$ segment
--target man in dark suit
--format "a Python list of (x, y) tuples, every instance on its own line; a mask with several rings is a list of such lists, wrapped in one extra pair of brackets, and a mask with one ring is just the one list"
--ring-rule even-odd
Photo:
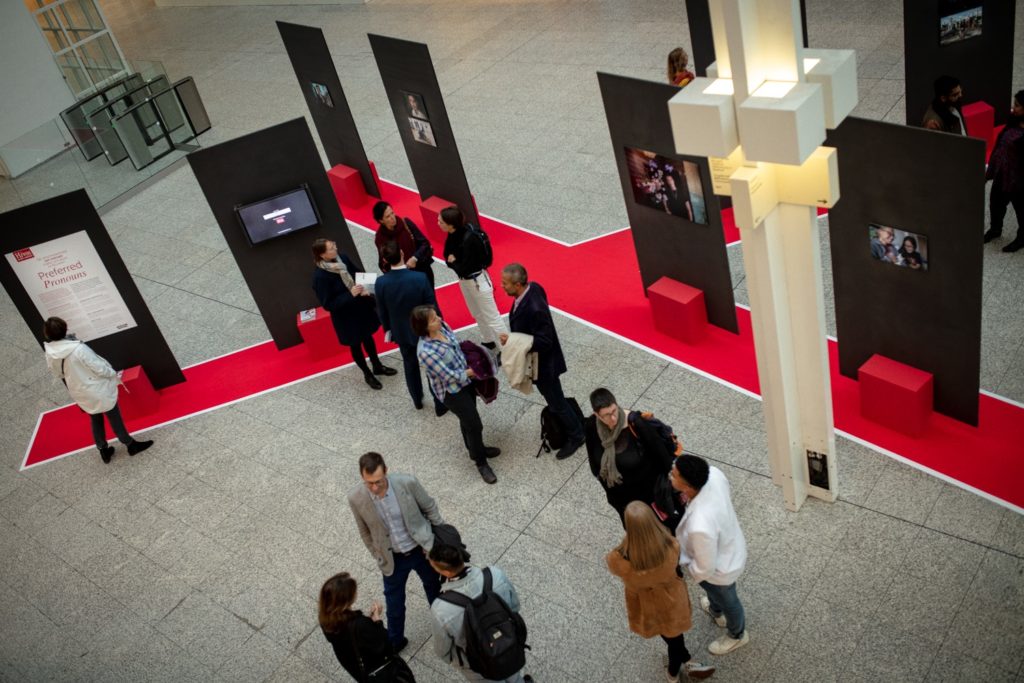
[(390, 340), (398, 345), (402, 356), (407, 387), (417, 409), (422, 409), (423, 389), (416, 350), (419, 338), (412, 329), (410, 322), (410, 313), (416, 306), (423, 305), (437, 306), (435, 294), (425, 274), (406, 268), (404, 257), (396, 241), (388, 241), (381, 248), (381, 258), (390, 266), (390, 270), (378, 278), (375, 285), (375, 291), (380, 319), (385, 330), (390, 333)]
[[(538, 353), (537, 379), (533, 383), (545, 399), (548, 406), (566, 429), (568, 441), (556, 454), (557, 459), (566, 459), (576, 452), (585, 441), (583, 424), (570, 406), (561, 386), (560, 377), (567, 369), (544, 289), (538, 283), (529, 283), (526, 269), (516, 262), (503, 267), (500, 285), (507, 294), (515, 299), (509, 319), (510, 331), (531, 335), (534, 340), (530, 351)], [(498, 336), (503, 346), (508, 337), (506, 333)]]

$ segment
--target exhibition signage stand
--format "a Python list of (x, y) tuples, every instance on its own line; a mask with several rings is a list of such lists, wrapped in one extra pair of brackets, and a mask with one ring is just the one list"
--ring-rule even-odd
[(768, 434), (772, 478), (783, 490), (786, 507), (797, 511), (808, 495), (834, 502), (837, 495), (834, 431), (816, 208), (833, 206), (839, 196), (836, 150), (820, 146), (828, 128), (834, 128), (856, 105), (855, 54), (851, 51), (804, 50), (798, 0), (710, 0), (710, 11), (716, 58), (715, 78), (698, 78), (668, 101), (678, 153), (712, 157), (717, 189), (732, 195), (736, 223), (741, 232), (744, 260), (749, 286), (756, 355)]

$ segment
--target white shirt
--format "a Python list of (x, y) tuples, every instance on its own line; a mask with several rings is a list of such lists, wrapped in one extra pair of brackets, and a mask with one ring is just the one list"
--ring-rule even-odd
[(708, 481), (690, 502), (676, 530), (676, 535), (680, 545), (680, 566), (685, 567), (696, 582), (707, 581), (714, 585), (727, 586), (735, 582), (744, 569), (747, 556), (746, 543), (731, 501), (729, 482), (723, 472), (711, 465)]

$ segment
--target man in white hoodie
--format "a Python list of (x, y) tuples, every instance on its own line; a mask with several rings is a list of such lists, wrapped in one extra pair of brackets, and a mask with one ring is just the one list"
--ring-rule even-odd
[(700, 599), (701, 607), (712, 616), (718, 626), (727, 628), (728, 632), (711, 643), (708, 648), (713, 655), (723, 655), (747, 644), (749, 640), (743, 607), (737, 595), (736, 582), (744, 568), (747, 556), (746, 543), (731, 501), (729, 484), (723, 472), (697, 456), (685, 454), (676, 458), (670, 473), (670, 484), (687, 499), (686, 510), (675, 531), (680, 545), (680, 567), (685, 568), (707, 594)]
[(105, 414), (117, 438), (127, 446), (129, 455), (134, 455), (150, 447), (153, 441), (136, 441), (127, 431), (117, 405), (118, 375), (109, 363), (72, 335), (68, 335), (66, 321), (52, 316), (46, 320), (43, 327), (44, 347), (49, 367), (54, 376), (64, 382), (73, 400), (82, 410), (90, 415), (92, 430), (96, 446), (104, 463), (110, 462), (115, 449), (107, 443), (103, 418)]

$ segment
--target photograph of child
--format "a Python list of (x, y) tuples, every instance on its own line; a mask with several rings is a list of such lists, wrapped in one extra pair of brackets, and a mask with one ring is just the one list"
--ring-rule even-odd
[(872, 258), (897, 266), (924, 271), (928, 270), (928, 238), (924, 235), (877, 224), (869, 224), (868, 229), (870, 250)]
[(426, 121), (410, 117), (408, 120), (413, 139), (418, 142), (424, 144), (434, 147), (438, 147), (433, 134), (431, 125)]
[(625, 148), (627, 166), (630, 176), (635, 202), (699, 224), (707, 224), (708, 220), (699, 168), (695, 162), (674, 160), (645, 150), (627, 148)]
[(334, 108), (334, 104), (328, 89), (326, 85), (314, 82), (310, 82), (311, 89), (313, 94), (320, 103), (321, 104), (330, 108)]
[(408, 116), (422, 120), (429, 120), (426, 112), (426, 108), (421, 95), (409, 92), (401, 91)]

